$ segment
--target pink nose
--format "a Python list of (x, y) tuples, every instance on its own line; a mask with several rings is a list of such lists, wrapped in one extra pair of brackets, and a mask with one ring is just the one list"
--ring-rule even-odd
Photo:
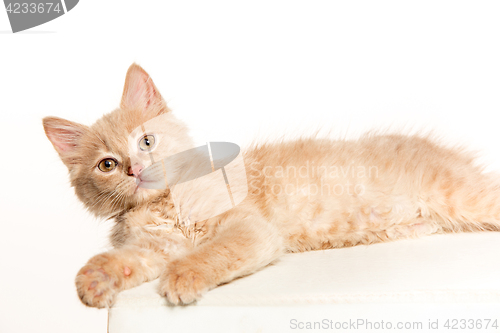
[(129, 167), (128, 171), (128, 175), (131, 176), (138, 177), (142, 171), (144, 167), (142, 165), (136, 164), (132, 167)]

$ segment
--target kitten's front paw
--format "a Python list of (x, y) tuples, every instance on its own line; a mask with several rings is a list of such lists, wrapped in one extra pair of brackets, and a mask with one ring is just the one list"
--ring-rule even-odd
[(210, 282), (209, 271), (204, 269), (193, 262), (178, 260), (171, 263), (167, 269), (162, 275), (160, 281), (160, 294), (166, 297), (169, 302), (175, 305), (184, 304), (184, 305), (189, 304), (199, 299), (206, 291), (215, 286)]
[(116, 294), (120, 291), (121, 281), (117, 275), (114, 272), (109, 262), (109, 258), (104, 255), (98, 255), (90, 260), (84, 267), (82, 267), (76, 277), (76, 284), (78, 295), (83, 303), (88, 306), (100, 308), (108, 308), (113, 304)]

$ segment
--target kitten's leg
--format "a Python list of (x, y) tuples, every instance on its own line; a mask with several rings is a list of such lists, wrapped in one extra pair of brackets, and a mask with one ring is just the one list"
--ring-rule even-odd
[(433, 200), (428, 203), (431, 214), (434, 218), (442, 227), (444, 232), (483, 231), (500, 231), (500, 186), (496, 180), (486, 175), (475, 175), (465, 179), (461, 179), (447, 184), (441, 188), (438, 194), (433, 197), (439, 200)]
[(128, 289), (136, 286), (144, 282), (152, 280), (158, 277), (161, 271), (165, 267), (167, 260), (164, 254), (151, 250), (133, 246), (125, 246), (97, 255), (90, 259), (86, 265), (82, 267), (76, 277), (76, 285), (78, 294), (83, 303), (88, 306), (100, 308), (109, 307), (113, 304), (116, 294), (122, 290)]
[(442, 227), (436, 222), (432, 220), (420, 218), (418, 218), (405, 223), (399, 224), (391, 226), (384, 230), (375, 234), (379, 239), (383, 241), (388, 240), (405, 239), (410, 238), (416, 238), (424, 236), (431, 235), (437, 233), (442, 233)]
[(220, 226), (214, 238), (196, 247), (185, 256), (172, 261), (161, 275), (160, 286), (160, 294), (167, 297), (168, 301), (174, 304), (188, 304), (196, 300), (205, 292), (222, 283), (227, 282), (244, 275), (250, 274), (267, 265), (279, 257), (283, 252), (283, 241), (275, 227), (261, 217), (244, 214), (230, 214), (229, 218)]

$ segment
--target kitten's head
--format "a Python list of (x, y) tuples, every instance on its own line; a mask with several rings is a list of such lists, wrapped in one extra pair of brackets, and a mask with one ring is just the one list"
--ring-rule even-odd
[(174, 117), (149, 76), (140, 66), (134, 64), (128, 69), (120, 108), (104, 116), (90, 127), (59, 118), (49, 117), (42, 119), (46, 134), (69, 171), (71, 183), (80, 199), (91, 212), (98, 216), (110, 216), (124, 209), (130, 208), (161, 194), (161, 191), (139, 187), (141, 172), (154, 161), (193, 147), (186, 126)]

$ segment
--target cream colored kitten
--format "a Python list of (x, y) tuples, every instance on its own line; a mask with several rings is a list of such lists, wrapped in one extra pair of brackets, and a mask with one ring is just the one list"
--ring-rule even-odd
[(368, 244), (436, 233), (500, 229), (500, 187), (496, 176), (486, 175), (473, 162), (473, 158), (461, 151), (442, 147), (422, 137), (391, 135), (383, 136), (367, 135), (356, 141), (333, 141), (325, 139), (306, 139), (290, 142), (262, 144), (243, 151), (248, 183), (248, 194), (243, 202), (223, 214), (201, 221), (186, 221), (179, 212), (202, 204), (207, 192), (202, 188), (187, 194), (175, 207), (170, 190), (145, 189), (138, 186), (146, 159), (131, 156), (128, 138), (133, 137), (141, 146), (147, 138), (133, 132), (149, 121), (161, 116), (163, 132), (161, 153), (170, 155), (193, 148), (186, 126), (174, 117), (147, 73), (135, 63), (128, 70), (120, 107), (103, 117), (90, 127), (53, 117), (46, 117), (43, 122), (47, 136), (69, 170), (70, 179), (77, 195), (91, 212), (100, 217), (115, 219), (116, 223), (112, 237), (113, 250), (95, 256), (80, 270), (76, 278), (77, 292), (84, 304), (95, 307), (110, 307), (118, 292), (160, 277), (160, 291), (172, 304), (189, 304), (206, 292), (220, 284), (254, 272), (275, 260), (285, 253)]

